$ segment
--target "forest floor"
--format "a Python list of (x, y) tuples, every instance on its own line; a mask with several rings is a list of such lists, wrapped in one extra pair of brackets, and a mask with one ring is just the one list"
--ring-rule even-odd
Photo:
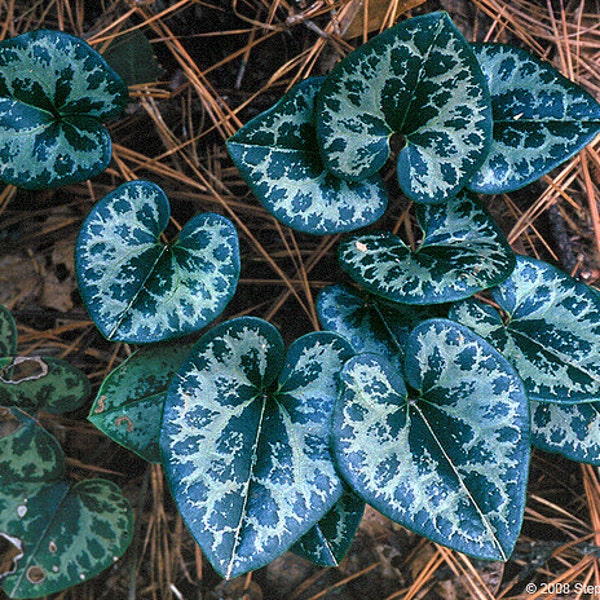
[[(79, 228), (93, 203), (122, 182), (144, 178), (161, 185), (172, 203), (174, 216), (180, 223), (199, 211), (214, 211), (228, 216), (240, 232), (242, 272), (237, 295), (221, 318), (250, 314), (267, 319), (281, 330), (286, 343), (319, 327), (314, 300), (321, 288), (344, 278), (335, 260), (336, 235), (319, 237), (297, 233), (274, 221), (251, 194), (228, 157), (224, 141), (244, 123), (273, 104), (296, 80), (327, 73), (336, 61), (371, 34), (408, 15), (446, 9), (468, 39), (515, 43), (546, 59), (600, 100), (600, 0), (204, 0), (94, 0), (0, 0), (0, 40), (39, 28), (60, 29), (81, 37), (102, 53), (132, 31), (142, 32), (150, 42), (159, 66), (153, 80), (131, 86), (131, 102), (125, 114), (109, 125), (114, 145), (110, 169), (93, 180), (48, 191), (26, 191), (7, 186), (0, 188), (0, 302), (12, 311), (18, 326), (20, 354), (62, 357), (85, 371), (96, 391), (103, 378), (135, 350), (130, 345), (105, 341), (94, 327), (79, 298), (74, 271), (73, 249)], [(134, 542), (124, 558), (98, 577), (51, 598), (70, 600), (206, 600), (210, 599), (283, 600), (359, 600), (589, 598), (554, 584), (584, 583), (600, 590), (600, 480), (597, 469), (536, 451), (533, 458), (524, 527), (513, 556), (506, 564), (479, 562), (418, 537), (369, 509), (346, 559), (335, 569), (320, 569), (290, 553), (253, 573), (225, 583), (211, 568), (183, 524), (166, 487), (160, 466), (148, 464), (112, 442), (85, 419), (90, 406), (65, 416), (43, 415), (43, 424), (63, 443), (69, 472), (76, 480), (101, 475), (119, 484), (137, 512)], [(517, 252), (551, 261), (592, 286), (600, 280), (600, 141), (599, 137), (589, 148), (538, 182), (518, 192), (487, 198), (486, 203)], [(405, 198), (393, 197), (384, 220), (389, 229), (401, 230), (407, 214)], [(527, 583), (536, 583), (538, 594), (526, 592)]]

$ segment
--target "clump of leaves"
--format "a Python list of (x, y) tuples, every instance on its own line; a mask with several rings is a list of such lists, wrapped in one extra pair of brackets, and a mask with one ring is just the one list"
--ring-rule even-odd
[(0, 180), (28, 189), (42, 189), (88, 179), (103, 171), (110, 161), (112, 148), (110, 136), (103, 123), (121, 113), (128, 101), (128, 90), (119, 76), (94, 49), (80, 39), (59, 31), (42, 30), (28, 33), (0, 42)]
[[(86, 580), (108, 567), (124, 553), (131, 541), (133, 516), (130, 506), (116, 485), (108, 480), (94, 479), (75, 482), (66, 476), (64, 454), (56, 439), (40, 426), (35, 417), (39, 410), (54, 413), (69, 411), (78, 407), (89, 397), (90, 387), (85, 374), (59, 359), (3, 356), (0, 360), (0, 538), (7, 549), (8, 561), (2, 561), (6, 570), (0, 574), (4, 591), (12, 598), (35, 598), (59, 591)], [(1, 306), (0, 313), (0, 348), (3, 354), (16, 355), (15, 324), (9, 312)]]

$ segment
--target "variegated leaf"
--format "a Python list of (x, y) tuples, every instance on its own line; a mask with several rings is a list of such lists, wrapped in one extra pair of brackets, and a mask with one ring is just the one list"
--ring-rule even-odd
[(130, 543), (133, 529), (133, 514), (128, 502), (114, 483), (99, 478), (75, 483), (63, 479), (45, 483), (20, 483), (0, 488), (0, 536), (4, 536), (22, 550), (13, 572), (2, 579), (2, 587), (10, 598), (31, 598), (45, 596), (85, 581), (114, 563), (125, 551)]
[(60, 31), (41, 30), (26, 33), (0, 43), (0, 179), (12, 184), (29, 189), (41, 189), (90, 178), (104, 170), (111, 159), (111, 139), (102, 122), (119, 114), (128, 103), (128, 91), (121, 79), (98, 53), (82, 40)]
[(334, 450), (340, 472), (358, 494), (383, 514), (431, 540), (480, 558), (507, 560), (518, 536), (523, 516), (530, 449), (528, 401), (520, 380), (508, 362), (486, 342), (466, 328), (447, 320), (435, 319), (421, 323), (412, 331), (407, 344), (406, 385), (399, 373), (382, 356), (371, 354), (359, 355), (347, 362), (342, 373), (343, 391), (335, 409), (333, 430)]
[(530, 400), (565, 403), (600, 400), (600, 297), (584, 284), (575, 280), (553, 266), (535, 259), (519, 256), (515, 270), (509, 278), (492, 291), (492, 296), (504, 315), (500, 315), (497, 310), (472, 299), (458, 304), (451, 309), (450, 317), (470, 328), (489, 341), (511, 362), (523, 380)]
[(329, 512), (297, 542), (290, 548), (293, 552), (320, 566), (327, 567), (337, 567), (346, 555), (362, 518), (365, 506), (364, 501), (347, 488), (343, 495)]
[(470, 47), (446, 13), (439, 12), (412, 18), (382, 33), (350, 54), (336, 66), (324, 81), (317, 100), (317, 135), (326, 166), (338, 177), (353, 181), (359, 181), (379, 171), (390, 155), (390, 138), (395, 133), (404, 136), (405, 145), (398, 155), (398, 180), (405, 194), (416, 202), (439, 203), (455, 195), (466, 183), (483, 162), (490, 144), (492, 123), (490, 99), (485, 79)]
[(174, 242), (164, 245), (160, 238), (169, 220), (170, 205), (162, 189), (148, 181), (133, 181), (120, 186), (96, 204), (90, 212), (80, 231), (76, 247), (76, 270), (82, 297), (93, 320), (103, 335), (109, 340), (142, 343), (156, 342), (182, 336), (200, 329), (212, 321), (223, 311), (235, 292), (240, 270), (238, 238), (233, 224), (223, 216), (211, 213), (203, 213), (195, 216), (185, 225)]
[(557, 453), (575, 461), (600, 466), (600, 402), (590, 402), (567, 405), (552, 403), (531, 401), (532, 421), (531, 425), (532, 445), (548, 452)]
[(89, 381), (84, 373), (64, 360), (53, 358), (44, 358), (28, 356), (0, 357), (0, 405), (9, 406), (16, 406), (30, 413), (42, 410), (53, 413), (60, 413), (72, 411), (78, 408), (88, 399), (91, 390)]
[(0, 406), (0, 490), (12, 483), (28, 481), (46, 481), (61, 476), (64, 471), (64, 455), (60, 446), (54, 437), (47, 432), (30, 417), (22, 411), (15, 407)]
[(513, 270), (515, 262), (514, 254), (504, 236), (492, 219), (477, 202), (463, 192), (443, 206), (419, 206), (417, 214), (424, 233), (423, 240), (414, 252), (395, 234), (384, 232), (353, 235), (339, 245), (339, 260), (342, 267), (351, 277), (368, 291), (393, 301), (408, 304), (431, 304), (455, 301), (495, 285), (505, 279)]
[(342, 484), (336, 473), (329, 449), (329, 435), (333, 405), (338, 389), (338, 376), (343, 364), (352, 354), (349, 344), (342, 337), (326, 332), (308, 334), (291, 345), (284, 360), (284, 346), (277, 330), (266, 322), (252, 317), (243, 317), (219, 325), (203, 336), (176, 375), (168, 392), (162, 423), (161, 446), (163, 461), (173, 496), (186, 523), (205, 554), (219, 573), (228, 578), (265, 565), (290, 547), (329, 511), (342, 494)]
[(0, 305), (0, 357), (16, 355), (17, 347), (18, 336), (15, 322), (9, 310), (2, 305)]
[(323, 289), (317, 299), (316, 306), (319, 319), (323, 329), (336, 332), (347, 339), (357, 353), (374, 353), (384, 355), (397, 369), (402, 370), (403, 366), (405, 345), (411, 329), (420, 321), (437, 316), (433, 307), (410, 306), (389, 302), (367, 293), (359, 291), (345, 284), (336, 284)]
[(600, 104), (586, 91), (564, 77), (550, 65), (522, 49), (506, 45), (489, 43), (473, 45), (474, 51), (489, 85), (493, 111), (493, 140), (488, 157), (468, 185), (474, 191), (489, 194), (506, 192), (518, 189), (539, 178), (578, 152), (600, 132)]
[(156, 463), (161, 463), (159, 444), (161, 420), (166, 394), (172, 377), (192, 349), (193, 344), (177, 342), (147, 346), (137, 351), (109, 374), (102, 383), (88, 417), (93, 424), (116, 442), (129, 449), (148, 461)]
[(323, 78), (310, 78), (296, 85), (274, 106), (249, 122), (227, 141), (229, 153), (244, 179), (267, 210), (283, 223), (297, 230), (315, 234), (328, 234), (349, 231), (371, 224), (383, 214), (387, 205), (387, 195), (381, 178), (376, 174), (361, 182), (346, 182), (327, 171), (321, 159), (316, 141), (314, 118), (315, 97)]

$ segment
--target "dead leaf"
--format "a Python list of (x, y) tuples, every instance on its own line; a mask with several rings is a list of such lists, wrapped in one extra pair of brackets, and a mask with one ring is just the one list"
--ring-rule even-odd
[(347, 17), (341, 22), (340, 27), (344, 38), (349, 39), (355, 38), (363, 35), (364, 27), (365, 8), (368, 15), (367, 28), (367, 34), (376, 31), (380, 31), (385, 22), (394, 23), (400, 15), (424, 3), (426, 0), (352, 0), (350, 10), (346, 13)]

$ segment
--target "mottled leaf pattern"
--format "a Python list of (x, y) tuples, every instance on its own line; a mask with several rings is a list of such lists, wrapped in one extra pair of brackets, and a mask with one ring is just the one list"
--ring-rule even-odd
[(0, 42), (0, 178), (9, 183), (29, 189), (41, 189), (90, 178), (105, 169), (111, 157), (111, 142), (109, 134), (102, 122), (119, 114), (126, 106), (128, 99), (127, 87), (101, 56), (82, 40), (59, 31), (39, 30)]
[(600, 105), (590, 94), (574, 83), (564, 77), (548, 63), (541, 60), (522, 49), (506, 45), (490, 44), (474, 44), (474, 51), (489, 85), (493, 112), (493, 140), (488, 157), (469, 183), (470, 189), (482, 193), (490, 194), (516, 190), (537, 179), (578, 152), (600, 132)]
[(416, 251), (412, 251), (397, 235), (386, 232), (353, 235), (339, 245), (339, 260), (342, 267), (353, 279), (370, 292), (396, 302), (411, 304), (431, 304), (455, 301), (495, 285), (507, 277), (514, 267), (514, 255), (502, 233), (491, 218), (477, 202), (463, 193), (442, 206), (420, 206), (417, 215), (424, 233), (423, 239)]
[(532, 445), (552, 453), (558, 453), (574, 461), (600, 466), (600, 402), (590, 402), (567, 405), (561, 404), (531, 401), (532, 421), (531, 425)]
[(243, 317), (217, 326), (202, 337), (175, 377), (167, 395), (161, 433), (161, 451), (171, 490), (186, 524), (217, 571), (226, 577), (233, 577), (266, 564), (285, 551), (323, 517), (342, 495), (342, 485), (336, 473), (329, 449), (329, 436), (333, 406), (338, 389), (338, 375), (343, 364), (352, 354), (349, 344), (342, 337), (326, 332), (309, 334), (296, 341), (285, 354), (282, 340), (275, 328), (260, 319)]
[(1, 487), (0, 492), (0, 531), (21, 544), (23, 555), (18, 561), (16, 571), (2, 580), (2, 588), (12, 598), (29, 598), (43, 596), (65, 589), (88, 579), (108, 567), (124, 553), (130, 543), (133, 529), (133, 515), (129, 504), (116, 485), (109, 481), (94, 478), (74, 484), (64, 479), (43, 484), (21, 483)]
[(89, 381), (84, 373), (66, 361), (54, 358), (26, 357), (0, 357), (0, 405), (9, 406), (16, 406), (28, 412), (35, 412), (42, 410), (53, 413), (61, 413), (75, 410), (87, 400), (90, 394), (90, 385)]
[(433, 307), (409, 306), (390, 302), (343, 284), (336, 284), (323, 289), (317, 298), (316, 306), (319, 319), (323, 329), (338, 333), (348, 340), (357, 353), (374, 353), (383, 355), (398, 369), (402, 371), (405, 345), (411, 329), (420, 321), (436, 316)]
[(339, 179), (325, 169), (317, 146), (313, 112), (316, 94), (324, 78), (311, 78), (296, 85), (277, 104), (248, 123), (227, 141), (229, 153), (244, 178), (264, 207), (283, 223), (297, 230), (318, 234), (345, 232), (371, 224), (383, 214), (387, 204), (387, 196), (381, 179), (377, 174), (362, 182), (347, 182)]
[(327, 567), (335, 567), (339, 565), (349, 548), (362, 518), (365, 506), (365, 502), (347, 488), (343, 495), (329, 512), (297, 542), (290, 548), (293, 552), (320, 566)]
[(555, 267), (535, 259), (519, 256), (515, 270), (508, 279), (492, 291), (493, 298), (505, 315), (504, 319), (495, 309), (474, 300), (467, 300), (454, 306), (449, 316), (470, 328), (489, 341), (511, 362), (524, 382), (528, 395), (532, 400), (565, 403), (596, 400), (600, 398), (600, 297), (584, 284), (576, 281)]
[(60, 446), (54, 437), (47, 432), (30, 417), (17, 408), (0, 406), (0, 490), (9, 484), (25, 481), (44, 481), (61, 476), (64, 470), (64, 455)]
[(453, 196), (461, 189), (484, 160), (491, 138), (491, 107), (485, 79), (469, 45), (447, 15), (440, 12), (413, 18), (401, 23), (377, 36), (350, 54), (336, 66), (326, 78), (319, 93), (317, 105), (317, 134), (326, 166), (338, 177), (354, 181), (361, 180), (379, 171), (390, 154), (389, 138), (395, 133), (403, 134), (406, 144), (398, 156), (398, 180), (405, 194), (415, 201), (427, 203), (441, 202)]
[(133, 181), (120, 186), (95, 205), (81, 228), (76, 247), (76, 269), (82, 297), (91, 316), (102, 334), (109, 340), (142, 343), (156, 342), (177, 337), (201, 329), (221, 313), (235, 292), (240, 268), (238, 238), (234, 226), (226, 217), (211, 213), (203, 213), (194, 217), (183, 227), (176, 241), (165, 245), (159, 240), (169, 220), (169, 203), (164, 193), (158, 186), (146, 181)]
[(406, 383), (382, 356), (371, 354), (359, 355), (347, 362), (342, 373), (343, 391), (335, 410), (333, 434), (335, 455), (341, 473), (357, 493), (383, 514), (434, 541), (479, 558), (507, 560), (519, 533), (524, 508), (530, 446), (528, 401), (519, 378), (505, 359), (486, 342), (464, 327), (441, 318), (422, 322), (413, 331), (407, 343)]
[(131, 450), (146, 460), (157, 463), (161, 461), (159, 445), (161, 419), (167, 390), (171, 379), (192, 348), (193, 343), (175, 343), (154, 345), (141, 348), (110, 373), (104, 380), (98, 392), (88, 418), (94, 425), (116, 442)]
[(17, 343), (18, 339), (16, 325), (14, 320), (9, 310), (2, 305), (0, 305), (0, 357), (16, 355), (17, 349)]

